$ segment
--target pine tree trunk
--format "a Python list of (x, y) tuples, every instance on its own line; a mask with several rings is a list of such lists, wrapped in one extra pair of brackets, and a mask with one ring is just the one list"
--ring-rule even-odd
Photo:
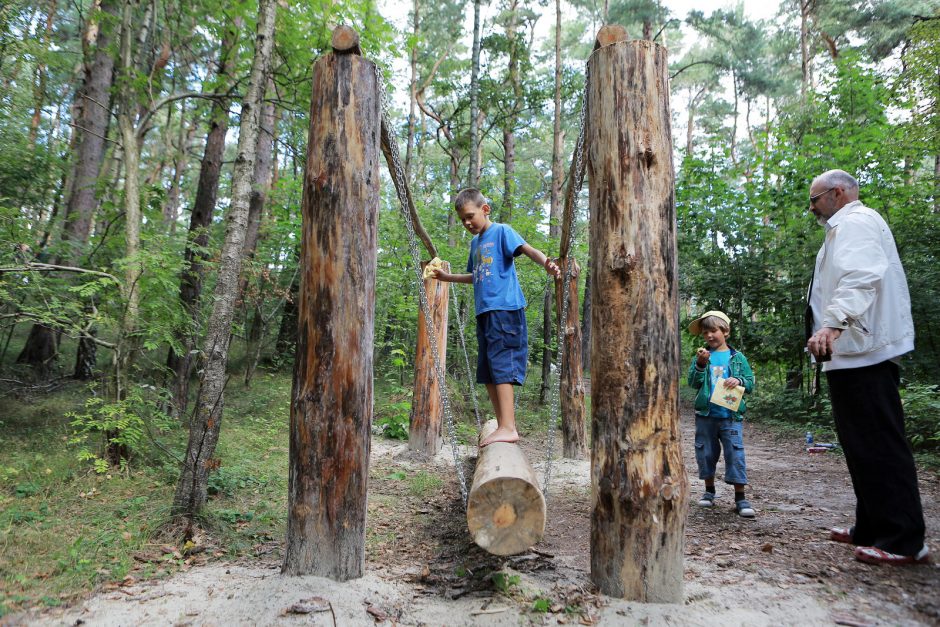
[(592, 308), (594, 335), (592, 345), (592, 481), (591, 578), (603, 594), (644, 602), (682, 602), (684, 525), (687, 508), (687, 484), (681, 455), (678, 416), (679, 363), (675, 209), (667, 59), (665, 48), (647, 41), (623, 41), (595, 50), (589, 62), (587, 126), (587, 170), (590, 174)]
[(362, 576), (364, 570), (366, 506), (373, 394), (373, 355), (381, 114), (375, 65), (355, 54), (332, 53), (318, 60), (314, 67), (310, 128), (302, 205), (303, 225), (298, 341), (291, 403), (289, 497), (287, 540), (282, 572), (291, 575), (311, 574), (343, 581)]
[[(225, 145), (225, 138), (229, 123), (229, 102), (226, 98), (213, 101), (210, 116), (210, 126), (205, 145), (196, 194), (192, 209), (188, 235), (188, 243), (184, 256), (184, 266), (180, 281), (180, 301), (191, 322), (190, 327), (179, 340), (184, 349), (178, 354), (170, 347), (167, 359), (167, 368), (174, 374), (171, 387), (173, 413), (181, 420), (186, 414), (189, 395), (189, 387), (194, 361), (193, 351), (200, 335), (199, 309), (209, 232), (216, 203)], [(237, 61), (235, 50), (237, 39), (236, 24), (232, 23), (222, 40), (216, 81), (225, 84), (229, 83)]]
[(223, 412), (228, 350), (247, 226), (251, 187), (263, 95), (271, 64), (276, 7), (276, 0), (260, 0), (254, 57), (246, 94), (241, 109), (241, 121), (233, 181), (232, 204), (226, 216), (226, 231), (220, 257), (219, 268), (203, 352), (206, 357), (203, 379), (196, 401), (195, 413), (190, 428), (187, 449), (173, 504), (173, 513), (186, 515), (191, 520), (206, 504), (208, 475), (215, 463), (214, 454), (219, 435)]
[(480, 165), (477, 147), (480, 143), (479, 130), (479, 80), (480, 50), (481, 46), (480, 37), (481, 23), (480, 10), (481, 0), (473, 0), (474, 11), (470, 93), (470, 132), (468, 180), (468, 187), (474, 188), (478, 186), (480, 170)]
[[(91, 64), (86, 66), (83, 86), (75, 98), (80, 101), (75, 133), (80, 136), (72, 165), (71, 193), (68, 199), (61, 238), (70, 248), (55, 262), (76, 263), (89, 239), (97, 206), (96, 187), (105, 153), (105, 145), (110, 118), (110, 91), (115, 61), (110, 46), (121, 4), (120, 0), (102, 0), (99, 14), (94, 17), (98, 23), (98, 33)], [(57, 331), (49, 327), (36, 324), (33, 328), (16, 362), (32, 366), (42, 378), (46, 377), (58, 351)]]

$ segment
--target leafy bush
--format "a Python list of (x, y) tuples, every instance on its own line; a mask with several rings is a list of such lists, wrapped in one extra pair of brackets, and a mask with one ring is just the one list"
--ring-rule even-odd
[(89, 397), (84, 404), (84, 411), (66, 413), (74, 430), (70, 443), (79, 446), (78, 459), (84, 462), (90, 462), (97, 473), (103, 474), (110, 469), (110, 464), (102, 455), (102, 448), (109, 446), (119, 447), (130, 455), (141, 452), (145, 447), (145, 438), (154, 437), (154, 433), (168, 431), (178, 424), (163, 412), (159, 400), (147, 393), (155, 389), (151, 386), (139, 386), (132, 389), (124, 400), (109, 401), (99, 396)]
[(940, 451), (940, 386), (909, 383), (901, 391), (902, 400), (905, 414), (907, 435), (914, 449), (919, 451), (924, 450)]
[(374, 422), (374, 428), (377, 433), (391, 439), (408, 440), (409, 436), (409, 425), (410, 421), (411, 405), (410, 401), (402, 399), (397, 401), (388, 403), (381, 411)]

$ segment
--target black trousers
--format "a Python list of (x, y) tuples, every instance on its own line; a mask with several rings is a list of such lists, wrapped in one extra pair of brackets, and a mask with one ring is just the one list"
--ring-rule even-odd
[(852, 542), (862, 546), (874, 546), (892, 553), (911, 556), (919, 552), (924, 544), (925, 526), (912, 450), (905, 436), (904, 417), (898, 388), (900, 372), (896, 363), (886, 361), (871, 366), (826, 372), (837, 432), (844, 451), (857, 500), (855, 529)]

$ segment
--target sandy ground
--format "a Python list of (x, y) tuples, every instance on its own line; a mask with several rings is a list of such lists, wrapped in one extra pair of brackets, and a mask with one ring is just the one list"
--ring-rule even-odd
[[(467, 533), (449, 447), (430, 463), (415, 462), (402, 445), (376, 438), (373, 445), (365, 577), (344, 583), (316, 577), (282, 577), (279, 573), (281, 546), (276, 542), (257, 546), (257, 559), (228, 563), (204, 558), (168, 579), (117, 583), (71, 607), (8, 617), (10, 624), (89, 625), (508, 625), (531, 624), (679, 625), (940, 625), (940, 564), (898, 568), (864, 565), (853, 560), (851, 547), (827, 541), (827, 528), (851, 523), (854, 501), (844, 461), (839, 454), (807, 454), (801, 441), (786, 441), (750, 423), (745, 430), (752, 503), (759, 513), (750, 521), (735, 516), (730, 486), (719, 485), (718, 505), (709, 511), (692, 504), (687, 521), (684, 604), (648, 604), (629, 602), (596, 594), (589, 577), (590, 494), (588, 461), (556, 461), (553, 465), (546, 537), (531, 553), (505, 558), (490, 556), (473, 545)], [(921, 472), (921, 488), (928, 519), (928, 541), (936, 554), (940, 549), (940, 483), (935, 475)], [(391, 476), (421, 471), (435, 473), (445, 481), (438, 493), (416, 497)], [(691, 452), (693, 425), (683, 417), (683, 443), (693, 502), (701, 490)], [(541, 442), (523, 443), (532, 461), (542, 459)], [(532, 611), (536, 598), (548, 599), (548, 612)], [(512, 583), (498, 592), (499, 573)]]

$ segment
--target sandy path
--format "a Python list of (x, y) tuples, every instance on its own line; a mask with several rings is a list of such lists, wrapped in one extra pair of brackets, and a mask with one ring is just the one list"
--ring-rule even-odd
[[(433, 464), (419, 466), (439, 472), (449, 484), (434, 498), (417, 502), (395, 493), (379, 478), (370, 483), (370, 527), (392, 530), (394, 543), (369, 548), (366, 577), (342, 584), (318, 577), (285, 578), (278, 575), (280, 547), (275, 544), (259, 560), (234, 563), (211, 562), (162, 580), (135, 583), (95, 595), (74, 606), (11, 617), (10, 623), (61, 625), (229, 625), (359, 625), (390, 624), (413, 625), (623, 624), (684, 625), (928, 625), (940, 623), (940, 565), (894, 568), (870, 566), (853, 561), (850, 547), (825, 540), (828, 526), (850, 523), (854, 502), (844, 460), (836, 454), (809, 455), (800, 440), (786, 441), (753, 423), (744, 432), (752, 487), (749, 496), (759, 515), (748, 521), (733, 514), (730, 486), (720, 485), (718, 505), (709, 511), (692, 505), (687, 522), (684, 605), (635, 604), (593, 594), (589, 574), (590, 489), (588, 461), (555, 463), (546, 536), (536, 553), (500, 560), (477, 550), (466, 536), (447, 448)], [(399, 444), (375, 441), (371, 476), (418, 468)], [(921, 473), (922, 495), (928, 518), (928, 543), (940, 553), (940, 483), (935, 476)], [(683, 416), (683, 445), (694, 501), (701, 488), (691, 454), (692, 424)], [(495, 570), (518, 576), (508, 595), (496, 593), (491, 579)], [(535, 597), (550, 599), (553, 612), (537, 613), (530, 611)], [(538, 461), (536, 442), (525, 443), (532, 459)], [(577, 612), (564, 613), (566, 604)]]

